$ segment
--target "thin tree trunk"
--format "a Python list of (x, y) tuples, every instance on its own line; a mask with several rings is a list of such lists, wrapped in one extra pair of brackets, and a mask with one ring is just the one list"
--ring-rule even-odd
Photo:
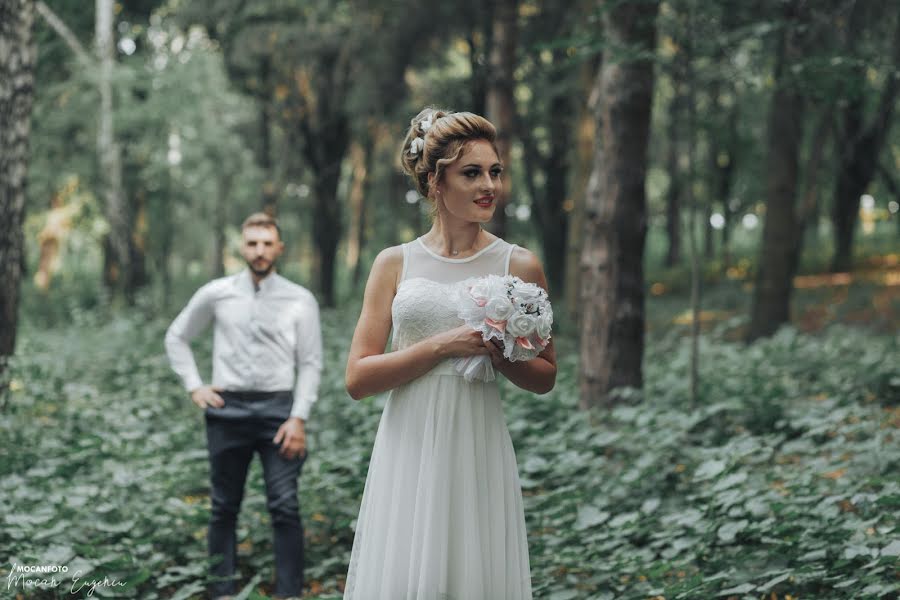
[(97, 137), (97, 148), (106, 216), (109, 226), (107, 247), (109, 251), (107, 281), (113, 285), (113, 289), (123, 292), (129, 302), (133, 301), (133, 291), (131, 287), (131, 263), (132, 249), (129, 239), (132, 228), (123, 192), (121, 150), (115, 138), (114, 123), (114, 95), (112, 80), (116, 52), (114, 33), (114, 0), (95, 0), (95, 45), (99, 60), (98, 84), (100, 97), (99, 118)]
[(802, 238), (799, 244), (801, 254), (809, 233), (815, 234), (818, 229), (819, 201), (820, 190), (819, 181), (824, 150), (828, 140), (828, 135), (831, 130), (832, 106), (825, 108), (815, 128), (811, 142), (809, 156), (805, 170), (805, 179), (804, 192), (798, 217), (800, 228), (799, 234)]
[[(900, 186), (892, 175), (890, 170), (882, 163), (879, 163), (877, 168), (878, 172), (881, 176), (883, 182), (889, 193), (894, 197), (894, 201), (900, 203)], [(891, 218), (896, 222), (898, 235), (900, 235), (900, 214), (892, 213)]]
[(704, 230), (704, 239), (703, 254), (705, 259), (709, 260), (714, 258), (714, 231), (711, 222), (713, 208), (711, 203), (713, 199), (708, 195), (705, 199), (706, 201), (703, 207), (703, 219), (701, 223)]
[[(367, 178), (367, 152), (363, 144), (356, 142), (351, 145), (349, 156), (352, 169), (352, 180), (349, 193), (350, 215), (348, 227), (348, 239), (346, 264), (351, 273), (355, 275), (358, 271), (358, 266), (360, 262), (364, 231), (364, 219), (365, 201), (364, 194)], [(354, 287), (357, 281), (353, 281)]]
[(226, 230), (228, 219), (228, 207), (230, 203), (230, 193), (234, 174), (229, 170), (224, 168), (219, 171), (217, 178), (217, 193), (214, 202), (214, 243), (213, 273), (216, 278), (225, 276)]
[(316, 195), (314, 213), (313, 238), (318, 254), (318, 265), (316, 270), (318, 278), (318, 288), (322, 295), (322, 304), (327, 307), (332, 307), (336, 305), (335, 286), (335, 274), (337, 247), (340, 240), (340, 213), (337, 196), (338, 178), (336, 173), (325, 177), (318, 177), (314, 188)]
[(511, 149), (515, 124), (514, 74), (516, 63), (517, 25), (517, 8), (518, 0), (498, 0), (494, 5), (494, 16), (492, 38), (489, 60), (490, 65), (486, 103), (487, 118), (497, 127), (496, 144), (499, 150), (501, 162), (507, 170), (503, 177), (503, 193), (499, 200), (491, 225), (492, 231), (500, 237), (505, 237), (507, 228), (506, 205), (512, 196), (511, 159)]
[(0, 221), (3, 225), (0, 229), (0, 377), (4, 374), (9, 356), (14, 353), (17, 333), (19, 296), (21, 281), (24, 270), (24, 241), (23, 232), (29, 151), (30, 122), (34, 94), (33, 83), (33, 72), (36, 56), (33, 40), (34, 6), (32, 0), (0, 0), (0, 149)]
[(259, 76), (262, 82), (262, 87), (258, 101), (258, 124), (259, 143), (257, 150), (256, 161), (263, 174), (264, 180), (262, 184), (260, 205), (262, 211), (274, 217), (277, 215), (278, 208), (277, 204), (278, 196), (274, 163), (272, 155), (272, 111), (273, 111), (271, 90), (272, 86), (272, 58), (264, 55), (260, 60)]
[[(161, 314), (167, 315), (172, 302), (172, 281), (170, 260), (175, 236), (172, 210), (161, 210), (158, 218), (161, 222), (157, 224), (159, 228), (158, 253), (156, 257), (156, 266), (161, 278), (162, 296), (162, 307)], [(175, 205), (177, 201), (176, 194), (173, 184), (172, 168), (170, 165), (165, 181), (164, 194), (167, 190), (165, 202)]]
[(678, 124), (681, 120), (681, 114), (684, 103), (680, 82), (681, 72), (674, 72), (673, 79), (674, 94), (669, 106), (669, 119), (667, 131), (667, 148), (666, 167), (669, 178), (669, 184), (666, 196), (666, 227), (668, 243), (665, 263), (665, 267), (673, 267), (681, 261), (681, 212), (682, 176), (679, 162), (681, 154), (680, 150)]
[[(693, 1), (687, 7), (687, 15), (685, 37), (685, 68), (688, 139), (687, 155), (688, 159), (688, 169), (686, 185), (688, 204), (690, 208), (689, 226), (691, 253), (691, 309), (692, 317), (691, 340), (690, 382), (690, 394), (691, 402), (695, 407), (699, 401), (699, 347), (703, 261), (698, 244), (697, 216), (699, 208), (695, 190), (697, 160), (696, 155), (697, 151), (696, 86), (694, 71), (694, 40)], [(707, 198), (704, 209), (707, 251), (712, 236), (709, 215), (711, 199)]]
[(726, 272), (731, 265), (732, 257), (730, 244), (732, 229), (734, 227), (737, 210), (733, 207), (731, 198), (737, 152), (738, 133), (737, 129), (738, 115), (737, 103), (733, 102), (729, 109), (726, 121), (726, 131), (727, 141), (725, 145), (727, 156), (727, 162), (725, 166), (720, 165), (719, 196), (722, 200), (723, 216), (724, 220), (720, 238), (722, 271)]
[(654, 75), (652, 59), (646, 57), (655, 50), (657, 2), (617, 3), (604, 12), (605, 39), (611, 48), (627, 48), (630, 53), (639, 48), (643, 56), (624, 61), (618, 56), (605, 56), (599, 80), (601, 108), (598, 121), (599, 142), (587, 195), (585, 233), (581, 264), (581, 300), (584, 311), (581, 326), (580, 406), (585, 409), (597, 406), (611, 406), (614, 401), (611, 390), (620, 386), (641, 387), (644, 340), (644, 283), (643, 262), (647, 223), (645, 182)]
[(790, 321), (790, 301), (799, 253), (799, 244), (797, 210), (798, 165), (800, 148), (802, 140), (803, 100), (797, 87), (790, 79), (790, 67), (803, 58), (799, 30), (804, 21), (799, 14), (801, 1), (795, 0), (786, 5), (788, 25), (779, 44), (775, 74), (775, 88), (769, 112), (766, 173), (768, 197), (757, 277), (753, 296), (751, 320), (747, 336), (748, 341), (771, 335), (782, 325)]

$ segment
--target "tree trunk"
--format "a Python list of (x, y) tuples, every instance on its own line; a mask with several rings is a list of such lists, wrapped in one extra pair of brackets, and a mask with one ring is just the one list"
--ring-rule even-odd
[(0, 377), (5, 371), (8, 358), (15, 350), (20, 285), (24, 269), (24, 246), (23, 231), (29, 150), (30, 120), (33, 101), (33, 72), (36, 54), (33, 41), (34, 5), (31, 0), (0, 0), (0, 149), (0, 223), (4, 224), (0, 230)]
[(804, 191), (798, 218), (800, 229), (798, 233), (801, 237), (799, 244), (801, 256), (809, 232), (815, 236), (818, 229), (819, 201), (820, 190), (819, 183), (822, 161), (829, 134), (831, 130), (832, 110), (830, 106), (825, 108), (816, 125), (810, 145), (809, 157), (806, 164), (805, 173)]
[(232, 184), (233, 174), (230, 170), (223, 168), (219, 171), (217, 178), (217, 193), (214, 202), (214, 242), (213, 275), (217, 278), (225, 276), (226, 230), (228, 220), (228, 207), (230, 203), (230, 192)]
[(733, 205), (731, 197), (735, 170), (735, 163), (737, 154), (738, 136), (737, 126), (738, 118), (737, 102), (733, 102), (729, 109), (726, 121), (726, 142), (724, 146), (727, 156), (726, 165), (719, 165), (720, 172), (718, 194), (722, 201), (723, 216), (724, 220), (720, 238), (722, 273), (726, 272), (731, 265), (732, 259), (731, 253), (730, 238), (737, 214), (737, 207)]
[(335, 272), (337, 249), (341, 232), (341, 212), (337, 194), (339, 178), (339, 172), (336, 168), (333, 173), (317, 178), (314, 188), (316, 194), (313, 225), (313, 237), (318, 253), (318, 288), (321, 293), (322, 305), (326, 307), (332, 307), (336, 306), (335, 283)]
[[(566, 240), (568, 236), (568, 214), (566, 210), (570, 149), (575, 123), (572, 116), (576, 111), (562, 80), (565, 76), (562, 65), (567, 58), (564, 51), (554, 51), (554, 71), (549, 85), (556, 91), (549, 102), (549, 130), (553, 132), (549, 140), (549, 151), (545, 156), (540, 152), (530, 130), (524, 126), (519, 126), (520, 138), (524, 147), (526, 175), (536, 219), (536, 224), (541, 236), (545, 268), (551, 295), (561, 297), (565, 280), (566, 260)], [(539, 192), (535, 177), (542, 172), (545, 177), (543, 189)]]
[(333, 121), (323, 121), (319, 135), (313, 134), (311, 128), (306, 138), (306, 144), (316, 144), (316, 148), (309, 148), (316, 155), (316, 162), (312, 164), (316, 175), (313, 188), (315, 193), (313, 219), (311, 223), (313, 231), (313, 239), (318, 253), (318, 288), (321, 293), (321, 304), (326, 307), (334, 307), (336, 303), (335, 284), (335, 273), (337, 250), (342, 231), (342, 204), (337, 194), (343, 158), (347, 148), (348, 127), (342, 117), (335, 116)]
[[(888, 191), (893, 197), (895, 202), (900, 203), (900, 186), (894, 178), (890, 170), (882, 162), (877, 167), (877, 172), (881, 175), (881, 179)], [(900, 235), (900, 216), (896, 213), (890, 213), (892, 219), (896, 222), (898, 235)]]
[(129, 211), (128, 215), (130, 227), (128, 240), (130, 253), (129, 268), (129, 279), (127, 283), (126, 294), (129, 302), (133, 302), (135, 292), (147, 284), (148, 280), (146, 254), (147, 228), (146, 195), (145, 190), (137, 190), (130, 196)]
[(714, 230), (711, 224), (711, 220), (713, 208), (712, 203), (712, 198), (709, 193), (705, 199), (703, 210), (703, 219), (702, 224), (704, 232), (704, 241), (703, 254), (705, 259), (710, 260), (714, 257)]
[(506, 205), (512, 197), (511, 158), (511, 149), (515, 123), (514, 74), (516, 62), (517, 28), (517, 0), (498, 0), (494, 6), (494, 17), (489, 62), (490, 66), (486, 100), (487, 117), (497, 128), (496, 144), (499, 150), (501, 163), (507, 171), (503, 176), (503, 193), (500, 197), (491, 225), (492, 232), (501, 237), (505, 237), (507, 228)]
[[(367, 157), (368, 153), (362, 143), (356, 142), (351, 145), (349, 156), (352, 173), (349, 195), (350, 215), (348, 227), (348, 234), (346, 264), (351, 273), (355, 275), (358, 271), (363, 240), (365, 199), (364, 194), (367, 178)], [(354, 290), (357, 282), (353, 280)]]
[(365, 159), (362, 165), (365, 175), (360, 192), (360, 203), (358, 215), (359, 226), (356, 241), (359, 256), (352, 271), (351, 281), (354, 290), (361, 290), (360, 286), (364, 284), (365, 273), (363, 269), (365, 263), (363, 259), (368, 238), (370, 225), (366, 199), (372, 197), (374, 180), (370, 175), (374, 170), (379, 156), (379, 140), (387, 139), (391, 136), (380, 136), (376, 130), (375, 134), (376, 138), (370, 150), (365, 153)]
[(262, 86), (258, 100), (258, 131), (259, 137), (256, 157), (256, 161), (262, 172), (264, 179), (262, 185), (260, 202), (262, 211), (274, 217), (277, 213), (277, 204), (278, 196), (275, 175), (274, 162), (272, 156), (272, 144), (271, 125), (273, 108), (271, 91), (272, 87), (272, 60), (270, 56), (263, 56), (260, 61), (259, 76), (262, 82)]
[[(175, 236), (175, 226), (173, 216), (173, 210), (161, 210), (156, 224), (159, 232), (157, 241), (158, 251), (155, 258), (156, 268), (161, 280), (162, 296), (162, 306), (160, 314), (167, 315), (172, 302), (172, 279), (171, 268), (169, 259), (172, 253)], [(163, 189), (165, 200), (171, 206), (175, 206), (177, 201), (177, 193), (173, 184), (170, 166)]]
[(679, 163), (681, 154), (680, 150), (678, 125), (681, 120), (684, 101), (680, 83), (681, 74), (677, 72), (673, 74), (674, 95), (669, 106), (669, 119), (667, 131), (667, 146), (666, 167), (669, 178), (669, 184), (666, 196), (666, 227), (668, 244), (665, 262), (666, 267), (673, 267), (681, 261), (681, 213), (682, 175)]
[(109, 230), (107, 247), (109, 251), (107, 279), (115, 289), (125, 293), (130, 300), (130, 273), (132, 249), (129, 241), (131, 225), (123, 193), (121, 152), (114, 133), (112, 73), (115, 59), (115, 43), (113, 30), (114, 14), (114, 0), (96, 0), (95, 43), (99, 61), (98, 81), (100, 97), (100, 107), (97, 140), (97, 148), (101, 182)]
[(493, 43), (493, 3), (472, 1), (466, 7), (466, 13), (470, 18), (466, 40), (469, 51), (469, 57), (471, 77), (471, 111), (477, 114), (485, 114), (486, 106), (489, 66), (488, 61)]
[[(702, 288), (703, 258), (700, 253), (697, 237), (698, 233), (697, 220), (699, 209), (696, 192), (697, 148), (697, 121), (696, 82), (694, 66), (695, 44), (693, 2), (687, 6), (684, 56), (687, 117), (687, 156), (686, 199), (690, 209), (689, 224), (691, 276), (691, 311), (692, 317), (691, 338), (690, 385), (690, 397), (692, 406), (697, 406), (699, 402), (699, 376), (700, 354), (699, 342), (700, 332), (700, 316), (702, 305)], [(711, 207), (711, 199), (708, 193), (704, 208), (704, 221), (707, 245), (711, 239), (711, 230), (709, 214)]]
[(788, 24), (779, 43), (775, 73), (775, 88), (769, 112), (766, 173), (768, 194), (759, 264), (753, 297), (751, 320), (747, 336), (748, 341), (771, 335), (782, 325), (790, 321), (790, 301), (799, 254), (799, 226), (796, 206), (799, 152), (802, 140), (803, 100), (797, 87), (790, 79), (790, 67), (802, 59), (799, 28), (804, 24), (799, 14), (801, 1), (795, 0), (785, 6)]
[(588, 61), (582, 66), (581, 75), (585, 99), (579, 105), (578, 110), (576, 143), (577, 151), (570, 197), (572, 201), (569, 219), (565, 279), (565, 297), (567, 312), (574, 331), (578, 331), (582, 307), (579, 301), (580, 279), (580, 259), (584, 229), (585, 198), (593, 160), (596, 124), (594, 116), (597, 109), (597, 94), (590, 93), (592, 89), (599, 90), (595, 83), (599, 78), (599, 71), (602, 59), (598, 56), (596, 60)]
[(585, 234), (581, 264), (581, 303), (584, 309), (581, 327), (580, 406), (584, 408), (612, 404), (614, 400), (609, 391), (621, 386), (641, 387), (644, 340), (644, 283), (643, 262), (647, 223), (645, 181), (653, 88), (653, 60), (646, 57), (655, 50), (657, 2), (613, 4), (604, 14), (605, 39), (610, 48), (627, 48), (629, 53), (639, 48), (643, 55), (625, 60), (617, 56), (605, 56), (599, 80), (601, 108), (598, 121), (599, 143), (587, 195)]
[[(857, 93), (843, 110), (843, 138), (837, 146), (845, 150), (839, 153), (838, 173), (832, 214), (835, 237), (835, 252), (830, 269), (835, 272), (850, 270), (852, 264), (852, 250), (854, 233), (858, 216), (860, 197), (865, 191), (874, 176), (879, 156), (887, 138), (900, 84), (900, 78), (895, 75), (888, 78), (875, 114), (868, 125), (864, 124), (863, 96)], [(893, 45), (893, 65), (900, 64), (900, 19), (898, 19)], [(860, 88), (865, 86), (865, 75), (861, 70), (858, 79)]]

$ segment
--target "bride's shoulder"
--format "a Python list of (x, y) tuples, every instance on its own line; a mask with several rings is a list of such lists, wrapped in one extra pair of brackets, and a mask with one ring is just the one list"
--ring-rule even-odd
[(398, 245), (385, 248), (379, 252), (372, 265), (370, 273), (370, 278), (376, 277), (380, 279), (393, 280), (398, 279), (403, 267), (403, 262), (404, 258), (402, 245)]
[(517, 245), (514, 247), (510, 256), (509, 267), (509, 273), (520, 278), (525, 281), (536, 282), (543, 281), (545, 278), (542, 265), (536, 254), (526, 248)]
[(375, 263), (382, 267), (402, 267), (403, 259), (403, 245), (397, 245), (382, 249), (375, 258)]

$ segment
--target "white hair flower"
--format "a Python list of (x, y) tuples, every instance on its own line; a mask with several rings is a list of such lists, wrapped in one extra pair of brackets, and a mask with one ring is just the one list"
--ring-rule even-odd
[(410, 144), (409, 154), (412, 156), (418, 156), (419, 152), (424, 150), (425, 143), (424, 139), (420, 137), (416, 137)]

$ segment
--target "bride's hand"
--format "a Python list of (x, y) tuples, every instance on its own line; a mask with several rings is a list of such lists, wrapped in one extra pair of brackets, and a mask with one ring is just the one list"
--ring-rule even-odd
[(437, 352), (442, 358), (459, 357), (466, 357), (476, 355), (486, 355), (490, 353), (483, 341), (481, 333), (466, 325), (463, 325), (436, 335), (432, 339), (436, 345)]
[(488, 340), (483, 342), (490, 354), (491, 360), (493, 367), (499, 370), (502, 365), (507, 362), (504, 356), (503, 351), (500, 346), (493, 340)]

